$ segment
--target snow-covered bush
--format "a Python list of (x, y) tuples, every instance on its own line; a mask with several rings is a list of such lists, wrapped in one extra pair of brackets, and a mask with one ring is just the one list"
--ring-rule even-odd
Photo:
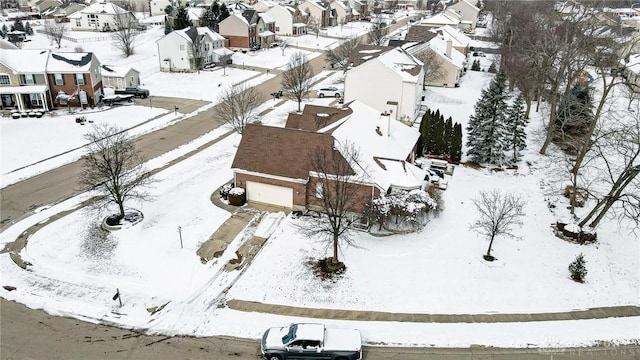
[(226, 184), (222, 186), (219, 191), (220, 197), (225, 200), (227, 200), (227, 196), (229, 192), (233, 187), (233, 184)]
[(369, 207), (367, 214), (371, 222), (377, 225), (379, 229), (396, 230), (414, 230), (426, 224), (428, 212), (438, 206), (436, 202), (426, 191), (416, 190), (396, 192), (389, 195), (383, 195), (373, 200)]
[(586, 263), (583, 254), (579, 254), (574, 261), (570, 264), (568, 268), (570, 272), (572, 279), (577, 282), (583, 282), (587, 274)]
[(230, 205), (239, 206), (244, 205), (246, 201), (245, 189), (237, 187), (235, 187), (230, 190), (229, 191), (227, 197), (228, 200)]

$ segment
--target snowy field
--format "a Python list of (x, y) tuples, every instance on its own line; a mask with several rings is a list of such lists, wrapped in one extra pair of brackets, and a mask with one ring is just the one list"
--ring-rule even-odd
[[(596, 306), (639, 305), (640, 281), (637, 236), (613, 220), (599, 226), (599, 243), (588, 246), (573, 245), (553, 237), (550, 226), (557, 218), (566, 216), (566, 201), (558, 195), (560, 190), (543, 180), (550, 175), (547, 159), (539, 156), (541, 119), (535, 115), (529, 128), (529, 145), (520, 169), (497, 172), (457, 167), (444, 194), (445, 210), (418, 233), (380, 238), (357, 232), (357, 248), (342, 248), (340, 253), (349, 270), (337, 282), (322, 282), (311, 275), (306, 261), (327, 256), (326, 246), (299, 234), (294, 225), (305, 220), (286, 217), (245, 273), (224, 271), (224, 266), (254, 227), (240, 234), (217, 261), (202, 264), (194, 252), (231, 214), (214, 206), (209, 199), (212, 192), (231, 178), (230, 166), (241, 136), (232, 135), (192, 157), (155, 175), (154, 199), (148, 202), (128, 204), (144, 212), (144, 222), (108, 235), (96, 230), (96, 224), (108, 211), (97, 213), (82, 209), (51, 223), (32, 236), (20, 256), (33, 264), (28, 272), (18, 268), (7, 254), (0, 254), (0, 270), (4, 284), (18, 287), (13, 293), (0, 288), (0, 296), (55, 314), (173, 335), (227, 335), (258, 338), (265, 328), (309, 319), (241, 312), (218, 307), (218, 303), (233, 299), (318, 308), (378, 310), (388, 312), (442, 313), (532, 313), (566, 311)], [(438, 324), (325, 321), (333, 326), (360, 328), (365, 343), (414, 346), (468, 346), (475, 344), (509, 347), (590, 345), (600, 340), (624, 343), (638, 340), (638, 318), (551, 322), (480, 324)], [(467, 229), (477, 215), (470, 201), (479, 191), (497, 188), (520, 195), (527, 201), (524, 225), (516, 231), (518, 239), (498, 238), (492, 250), (498, 260), (489, 264), (481, 259), (488, 242)], [(491, 74), (469, 71), (457, 89), (429, 88), (425, 104), (465, 125), (482, 88), (489, 83)], [(0, 234), (0, 246), (12, 241), (26, 229), (63, 210), (72, 209), (92, 194), (83, 194), (53, 206), (45, 206)], [(3, 146), (9, 135), (15, 146), (32, 141), (37, 132), (47, 133), (47, 125), (33, 123), (21, 128), (10, 122), (11, 136), (2, 121), (3, 157), (19, 164), (17, 149)], [(221, 128), (146, 164), (154, 169), (229, 131)], [(173, 97), (181, 94), (183, 81), (206, 91), (211, 84), (176, 76), (158, 82), (151, 92), (174, 89)], [(589, 271), (585, 284), (570, 281), (567, 266), (580, 253), (584, 253)], [(282, 127), (288, 113), (298, 108), (295, 102), (287, 102), (268, 113), (261, 122)], [(63, 151), (58, 142), (66, 142), (66, 137), (54, 137), (59, 141), (42, 141), (46, 150), (28, 160)], [(69, 118), (67, 131), (77, 141), (83, 131)], [(123, 306), (111, 300), (116, 288), (121, 290)], [(333, 84), (339, 81), (336, 73), (322, 83)], [(164, 305), (164, 309), (152, 315), (146, 309)], [(177, 227), (181, 227), (184, 246), (181, 250)], [(268, 100), (262, 109), (274, 106), (276, 100)], [(312, 99), (313, 103), (326, 104), (331, 100)], [(547, 205), (547, 201), (557, 205), (553, 213)], [(161, 114), (143, 113), (141, 119)], [(154, 68), (140, 60), (144, 69)], [(267, 52), (281, 57), (279, 50)]]

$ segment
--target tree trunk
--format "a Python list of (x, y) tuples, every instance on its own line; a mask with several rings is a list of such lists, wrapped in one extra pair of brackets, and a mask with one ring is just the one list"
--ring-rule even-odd
[(495, 236), (495, 234), (492, 234), (491, 237), (489, 246), (487, 252), (486, 256), (489, 257), (491, 256), (491, 252), (492, 246)]
[(596, 227), (601, 220), (614, 203), (620, 198), (627, 185), (631, 183), (640, 171), (634, 167), (628, 167), (621, 175), (614, 184), (605, 198), (598, 203), (585, 219), (582, 220), (580, 224), (582, 226), (594, 215), (597, 208), (603, 205), (605, 205), (596, 217), (589, 225), (591, 228)]
[(125, 217), (125, 214), (124, 205), (122, 201), (118, 202), (118, 205), (120, 213), (120, 217), (121, 219)]
[(338, 262), (338, 242), (339, 238), (337, 234), (334, 234), (333, 239), (333, 257), (332, 262), (333, 264), (337, 264)]

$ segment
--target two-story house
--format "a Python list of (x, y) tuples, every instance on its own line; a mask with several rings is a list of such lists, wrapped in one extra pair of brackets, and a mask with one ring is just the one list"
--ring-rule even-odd
[(288, 36), (297, 36), (307, 34), (307, 23), (306, 14), (296, 7), (285, 5), (275, 4), (264, 13), (275, 21), (275, 32), (277, 35)]
[(52, 97), (49, 88), (46, 66), (50, 51), (48, 50), (35, 50), (3, 49), (0, 53), (0, 109), (17, 109), (23, 111), (34, 109), (42, 109), (46, 111), (52, 107)]
[(353, 17), (352, 9), (348, 1), (337, 0), (333, 0), (330, 4), (332, 11), (335, 15), (336, 20), (336, 24), (345, 24), (351, 21)]
[(83, 9), (72, 14), (67, 17), (70, 20), (71, 30), (90, 31), (114, 31), (118, 29), (118, 24), (136, 23), (137, 21), (134, 15), (130, 12), (112, 3), (101, 0)]
[(337, 25), (337, 20), (331, 8), (327, 2), (318, 1), (310, 0), (306, 0), (298, 4), (298, 8), (308, 14), (309, 18), (316, 22), (319, 27), (328, 27)]
[(67, 53), (57, 52), (51, 52), (47, 61), (46, 70), (50, 90), (56, 105), (81, 106), (92, 106), (99, 102), (102, 98), (104, 93), (103, 88), (100, 62), (93, 53), (82, 52), (78, 53), (74, 52)]
[(468, 31), (471, 31), (475, 29), (480, 9), (474, 4), (468, 0), (461, 0), (446, 8), (447, 12), (448, 11), (454, 12), (460, 15), (460, 19), (462, 26), (462, 28)]
[[(423, 92), (424, 76), (423, 63), (401, 48), (394, 48), (376, 57), (348, 70), (345, 76), (344, 97), (345, 102), (356, 100), (360, 101), (381, 112), (389, 111), (392, 117), (400, 121), (413, 122), (418, 115)], [(384, 84), (384, 86), (371, 86), (371, 84)]]
[(263, 13), (258, 13), (258, 22), (257, 26), (258, 36), (258, 47), (268, 47), (275, 42), (275, 33), (276, 23), (274, 19), (267, 14)]
[(234, 12), (229, 16), (219, 23), (219, 33), (228, 40), (228, 46), (233, 49), (245, 49), (256, 48), (258, 45), (258, 22), (259, 18), (258, 13), (254, 10), (245, 10), (239, 14)]
[(198, 61), (199, 61), (202, 67), (212, 64), (220, 64), (225, 62), (234, 53), (224, 47), (226, 39), (219, 34), (206, 27), (191, 27), (185, 29), (173, 31), (156, 41), (158, 52), (158, 59), (160, 63), (160, 70), (166, 72), (179, 72), (184, 71), (188, 72), (196, 70)]

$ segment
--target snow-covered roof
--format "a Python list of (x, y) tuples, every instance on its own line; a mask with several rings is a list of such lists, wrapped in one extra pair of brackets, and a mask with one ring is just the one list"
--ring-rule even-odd
[[(353, 143), (358, 147), (362, 161), (361, 165), (372, 182), (385, 191), (392, 185), (397, 186), (405, 186), (412, 184), (421, 183), (421, 179), (410, 180), (413, 175), (402, 162), (410, 155), (420, 135), (417, 129), (408, 126), (396, 120), (389, 116), (383, 117), (380, 112), (365, 104), (356, 100), (347, 105), (352, 109), (353, 113), (337, 124), (332, 124), (326, 129), (321, 129), (320, 132), (334, 129), (332, 135), (340, 144)], [(385, 121), (388, 121), (389, 132), (387, 137), (379, 129), (386, 127)]]
[(206, 9), (199, 7), (188, 7), (187, 10), (187, 14), (188, 12), (189, 19), (199, 19), (204, 11)]
[(453, 39), (453, 46), (458, 47), (467, 47), (471, 43), (472, 39), (464, 33), (449, 25), (445, 25), (432, 31), (436, 32), (441, 31), (446, 40), (447, 39)]
[(261, 37), (266, 37), (275, 35), (276, 34), (270, 31), (264, 31), (257, 34)]
[(640, 74), (640, 54), (632, 54), (628, 56), (630, 57), (628, 62), (624, 60), (625, 59), (620, 60), (620, 64), (627, 68), (630, 71), (636, 74)]
[(269, 23), (274, 23), (275, 21), (274, 19), (265, 13), (259, 13), (258, 16), (264, 21), (262, 22)]
[(124, 66), (102, 65), (101, 67), (102, 69), (102, 73), (103, 77), (125, 77), (131, 70), (138, 71), (130, 67)]
[(0, 63), (1, 63), (18, 73), (44, 73), (47, 67), (47, 61), (49, 57), (50, 51), (46, 50), (14, 49), (3, 48), (3, 51), (0, 52)]
[[(225, 38), (221, 35), (213, 31), (207, 27), (196, 27), (198, 35), (208, 37), (213, 41), (218, 40), (224, 40)], [(183, 29), (174, 31), (175, 33), (191, 44), (192, 40), (188, 33), (186, 33), (190, 31), (191, 27)], [(164, 36), (166, 37), (172, 33), (170, 33)], [(165, 37), (157, 40), (158, 42)]]
[(429, 41), (429, 48), (438, 53), (443, 55), (442, 58), (447, 61), (459, 68), (463, 68), (466, 60), (466, 56), (459, 51), (453, 48), (453, 43), (451, 49), (450, 56), (446, 56), (447, 50), (447, 40), (440, 36), (437, 36)]
[(60, 73), (77, 72), (85, 72), (90, 70), (91, 65), (91, 61), (93, 57), (92, 53), (81, 52), (79, 53), (75, 52), (61, 53), (63, 52), (54, 53), (50, 53), (46, 68), (48, 72)]
[(402, 49), (398, 48), (395, 48), (386, 52), (375, 59), (394, 71), (402, 77), (403, 81), (408, 82), (417, 81), (420, 75), (420, 70), (422, 69), (423, 63)]
[(460, 23), (459, 15), (449, 12), (442, 12), (421, 21), (421, 23), (426, 24), (449, 25), (456, 25)]
[(96, 2), (77, 12), (71, 15), (75, 16), (81, 14), (109, 14), (114, 15), (116, 14), (127, 13), (128, 11), (110, 2)]

